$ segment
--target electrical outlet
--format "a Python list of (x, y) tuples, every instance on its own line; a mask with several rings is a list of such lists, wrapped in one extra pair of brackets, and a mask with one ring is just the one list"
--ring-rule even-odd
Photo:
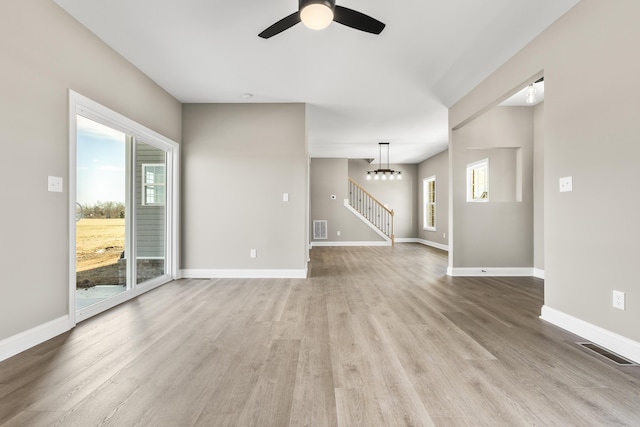
[(251, 249), (250, 252), (250, 257), (252, 258), (256, 258), (257, 256), (257, 250), (255, 249)]
[(337, 236), (340, 236), (341, 234), (341, 232), (339, 231), (337, 231)]
[(623, 292), (614, 290), (613, 293), (613, 307), (621, 310), (625, 310), (625, 293)]
[(442, 237), (444, 238), (442, 239), (446, 238), (446, 233), (443, 233)]

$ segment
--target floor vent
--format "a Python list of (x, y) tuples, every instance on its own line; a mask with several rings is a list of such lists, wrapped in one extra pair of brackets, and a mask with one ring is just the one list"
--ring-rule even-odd
[(615, 363), (620, 366), (638, 366), (638, 364), (623, 357), (608, 350), (593, 343), (589, 342), (578, 342), (577, 344)]

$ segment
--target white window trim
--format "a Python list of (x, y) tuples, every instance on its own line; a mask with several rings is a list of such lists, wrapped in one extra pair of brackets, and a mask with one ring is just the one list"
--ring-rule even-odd
[[(167, 177), (166, 173), (167, 169), (165, 163), (143, 163), (141, 172), (142, 176), (141, 182), (142, 186), (141, 206), (166, 206), (166, 181)], [(165, 187), (165, 202), (147, 203), (146, 196), (146, 187), (151, 186), (157, 187), (161, 186)], [(161, 183), (153, 183), (151, 184), (146, 182), (146, 169), (149, 167), (157, 167), (161, 165), (164, 169), (165, 182)]]
[[(179, 240), (179, 180), (180, 148), (178, 143), (72, 90), (69, 90), (69, 171), (69, 210), (69, 283), (68, 316), (72, 328), (78, 322), (159, 286), (170, 280), (178, 278)], [(75, 205), (77, 185), (76, 179), (77, 115), (81, 115), (102, 124), (118, 130), (147, 144), (163, 150), (167, 153), (166, 170), (166, 201), (171, 200), (172, 209), (167, 210), (166, 226), (167, 246), (165, 261), (165, 276), (150, 280), (142, 286), (137, 286), (129, 292), (125, 292), (108, 300), (83, 309), (81, 313), (76, 311), (76, 265), (75, 252), (76, 232)], [(135, 253), (135, 248), (130, 248), (129, 253)], [(136, 263), (129, 263), (134, 269)], [(131, 209), (136, 210), (133, 203)], [(135, 269), (131, 276), (135, 277)], [(134, 216), (126, 215), (129, 219)]]
[(467, 202), (476, 203), (484, 203), (489, 202), (489, 197), (482, 199), (473, 199), (472, 190), (472, 171), (480, 166), (486, 166), (487, 173), (486, 174), (486, 191), (489, 195), (489, 173), (490, 175), (489, 166), (489, 157), (484, 159), (468, 164), (466, 170), (467, 194)]
[[(432, 227), (427, 225), (428, 221), (428, 212), (427, 207), (430, 203), (428, 201), (428, 183), (434, 181), (432, 182), (436, 183), (436, 175), (431, 175), (433, 176), (428, 177), (423, 180), (423, 231), (436, 231), (436, 213), (434, 208), (434, 226)], [(433, 205), (437, 207), (437, 186), (434, 196), (434, 200)]]

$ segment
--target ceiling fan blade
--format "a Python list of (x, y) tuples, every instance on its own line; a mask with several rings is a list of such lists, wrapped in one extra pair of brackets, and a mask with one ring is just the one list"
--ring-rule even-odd
[(373, 34), (380, 34), (385, 27), (385, 24), (369, 16), (357, 11), (337, 5), (335, 5), (334, 21), (349, 27)]
[(295, 25), (301, 21), (299, 12), (297, 11), (275, 23), (260, 33), (259, 37), (267, 39), (280, 33)]

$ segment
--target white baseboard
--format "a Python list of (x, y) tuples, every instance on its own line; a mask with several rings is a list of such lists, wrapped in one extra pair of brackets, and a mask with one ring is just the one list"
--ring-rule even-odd
[[(311, 241), (311, 247), (338, 247), (359, 246), (363, 247), (368, 246), (391, 246), (391, 241), (323, 241), (325, 242)], [(394, 243), (417, 243), (436, 248), (441, 250), (448, 251), (448, 246), (433, 242), (417, 238), (396, 238)]]
[(640, 363), (640, 343), (597, 326), (557, 310), (545, 305), (542, 308), (540, 318), (552, 324), (588, 340), (637, 363)]
[(452, 276), (480, 277), (485, 276), (519, 277), (522, 276), (533, 276), (533, 268), (504, 268), (490, 267), (484, 268), (480, 267), (474, 268), (457, 268), (447, 267), (447, 275)]
[(542, 269), (534, 268), (533, 271), (533, 276), (540, 279), (545, 279), (545, 271)]
[(74, 326), (71, 321), (69, 316), (66, 315), (12, 336), (4, 339), (0, 343), (0, 361), (7, 359), (41, 343), (57, 336), (69, 330)]
[(338, 247), (361, 246), (391, 246), (391, 241), (331, 241), (319, 242), (315, 241), (311, 243), (312, 247)]
[(243, 270), (221, 269), (183, 269), (180, 274), (182, 278), (212, 279), (213, 278), (297, 278), (307, 278), (307, 269), (293, 270), (267, 269), (251, 269)]
[[(427, 240), (417, 238), (419, 239), (413, 239), (414, 242), (439, 249), (445, 251), (449, 252), (449, 248), (448, 245), (445, 245), (440, 243), (434, 242)], [(398, 241), (397, 238), (396, 241)]]
[(417, 238), (401, 238), (397, 237), (394, 239), (395, 243), (419, 243), (419, 239)]

